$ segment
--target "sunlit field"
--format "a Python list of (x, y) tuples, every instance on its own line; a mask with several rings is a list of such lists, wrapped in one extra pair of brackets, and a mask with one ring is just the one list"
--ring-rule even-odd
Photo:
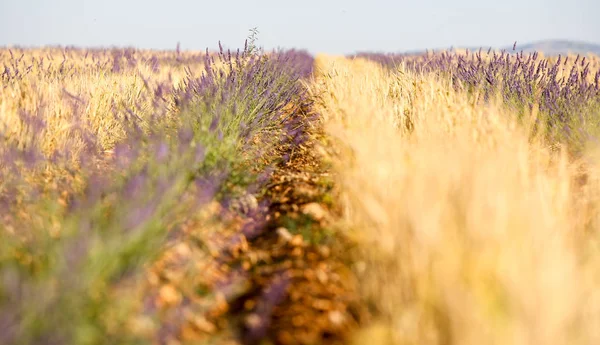
[(600, 59), (594, 55), (558, 57), (508, 51), (451, 51), (406, 55), (364, 53), (346, 57), (309, 54), (294, 50), (262, 51), (252, 39), (237, 51), (217, 47), (207, 52), (57, 48), (0, 50), (0, 344), (597, 344), (600, 340), (600, 146)]
[[(361, 282), (361, 295), (374, 306), (377, 321), (359, 334), (357, 343), (408, 344), (592, 344), (598, 341), (597, 322), (600, 310), (597, 288), (600, 263), (597, 254), (598, 232), (598, 184), (596, 151), (591, 143), (577, 156), (569, 155), (569, 142), (555, 143), (536, 127), (540, 118), (552, 122), (552, 118), (535, 107), (531, 110), (513, 99), (507, 107), (500, 94), (492, 94), (487, 102), (477, 101), (482, 91), (469, 85), (454, 87), (449, 77), (432, 72), (420, 72), (402, 66), (388, 70), (366, 60), (318, 57), (317, 64), (321, 82), (316, 88), (324, 94), (321, 111), (326, 130), (339, 144), (341, 152), (332, 156), (337, 175), (340, 201), (345, 210), (343, 219), (359, 246), (354, 265)], [(566, 116), (586, 115), (584, 124), (570, 128), (593, 136), (596, 125), (593, 121), (599, 114), (597, 92), (591, 101)]]

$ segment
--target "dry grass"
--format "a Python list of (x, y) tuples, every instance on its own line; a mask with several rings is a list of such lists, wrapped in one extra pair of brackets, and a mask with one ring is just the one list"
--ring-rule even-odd
[[(356, 268), (361, 277), (364, 298), (374, 305), (379, 322), (357, 335), (357, 343), (384, 344), (592, 344), (600, 342), (600, 294), (596, 288), (600, 282), (600, 258), (598, 254), (598, 202), (600, 187), (596, 156), (591, 152), (579, 162), (570, 162), (563, 152), (550, 152), (541, 139), (531, 138), (527, 125), (510, 122), (511, 117), (502, 106), (474, 104), (468, 96), (452, 90), (448, 81), (401, 71), (390, 73), (367, 61), (319, 56), (317, 60), (318, 75), (313, 88), (323, 98), (321, 107), (327, 132), (337, 139), (340, 154), (332, 156), (340, 188), (340, 197), (345, 209), (345, 218), (360, 246)], [(580, 184), (584, 164), (588, 182)]]
[[(133, 56), (135, 60), (128, 61), (123, 57), (119, 58), (119, 71), (113, 70), (115, 57), (110, 50), (94, 51), (54, 49), (11, 49), (0, 49), (0, 66), (8, 67), (12, 75), (17, 69), (24, 77), (5, 80), (0, 91), (0, 132), (4, 138), (26, 145), (35, 139), (46, 154), (68, 148), (74, 152), (84, 149), (85, 144), (81, 135), (81, 130), (89, 130), (97, 136), (103, 149), (108, 150), (125, 137), (123, 114), (127, 114), (127, 109), (133, 112), (143, 120), (162, 109), (157, 109), (155, 92), (158, 85), (173, 87), (180, 84), (185, 76), (185, 67), (198, 76), (204, 68), (202, 60), (191, 63), (162, 63), (154, 68), (152, 58), (159, 60), (175, 60), (175, 53), (168, 53), (136, 51)], [(45, 129), (41, 131), (31, 130), (21, 118), (22, 113), (44, 121)], [(181, 58), (186, 59), (185, 52)]]

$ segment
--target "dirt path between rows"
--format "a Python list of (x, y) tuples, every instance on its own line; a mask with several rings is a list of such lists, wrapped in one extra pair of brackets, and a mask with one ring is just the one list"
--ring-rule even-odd
[(355, 328), (364, 316), (360, 310), (356, 290), (356, 279), (347, 266), (347, 251), (349, 244), (334, 228), (339, 211), (334, 208), (332, 193), (333, 183), (330, 175), (314, 148), (319, 135), (313, 132), (312, 139), (294, 150), (288, 162), (278, 167), (274, 174), (265, 197), (270, 201), (266, 229), (259, 236), (249, 239), (249, 250), (239, 258), (243, 261), (257, 255), (262, 259), (250, 266), (253, 292), (239, 299), (232, 312), (242, 314), (242, 339), (245, 344), (255, 344), (265, 338), (276, 344), (344, 344), (350, 331)]
[[(350, 242), (345, 239), (339, 226), (340, 211), (335, 202), (333, 179), (319, 152), (327, 140), (319, 128), (319, 121), (309, 121), (310, 109), (303, 109), (299, 117), (306, 121), (302, 135), (309, 139), (298, 145), (287, 145), (278, 154), (289, 159), (276, 166), (264, 192), (245, 215), (219, 217), (212, 223), (205, 218), (197, 223), (191, 222), (150, 270), (148, 289), (144, 292), (146, 309), (159, 309), (158, 328), (149, 336), (155, 344), (283, 344), (347, 344), (351, 333), (368, 317), (358, 298), (356, 278), (349, 267)], [(202, 230), (211, 226), (222, 227), (218, 231), (210, 230), (210, 236), (202, 236)], [(209, 213), (222, 214), (216, 204)]]

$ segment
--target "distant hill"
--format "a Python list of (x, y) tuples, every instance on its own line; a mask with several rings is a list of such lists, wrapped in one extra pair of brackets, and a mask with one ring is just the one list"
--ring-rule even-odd
[[(600, 44), (565, 40), (545, 40), (522, 45), (517, 42), (517, 51), (531, 52), (536, 51), (542, 52), (546, 55), (556, 55), (560, 54), (564, 55), (568, 53), (577, 54), (586, 54), (591, 53), (600, 55)], [(512, 46), (504, 48), (509, 51), (512, 51)]]

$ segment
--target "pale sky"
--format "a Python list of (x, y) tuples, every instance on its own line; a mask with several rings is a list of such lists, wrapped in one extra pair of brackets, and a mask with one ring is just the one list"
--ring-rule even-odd
[(203, 50), (208, 47), (213, 50), (220, 39), (227, 46), (234, 48), (242, 47), (250, 28), (257, 27), (260, 32), (258, 44), (268, 49), (279, 47), (307, 49), (311, 52), (338, 53), (352, 53), (358, 51), (382, 51), (393, 52), (450, 47), (509, 46), (515, 41), (522, 43), (547, 39), (569, 39), (600, 44), (600, 0), (426, 0), (404, 1), (378, 0), (309, 0), (297, 1), (275, 0), (195, 0), (0, 0), (0, 46), (13, 45), (30, 46), (53, 45), (71, 45), (87, 47), (112, 46), (133, 46), (141, 48), (172, 49), (180, 42), (182, 49)]

